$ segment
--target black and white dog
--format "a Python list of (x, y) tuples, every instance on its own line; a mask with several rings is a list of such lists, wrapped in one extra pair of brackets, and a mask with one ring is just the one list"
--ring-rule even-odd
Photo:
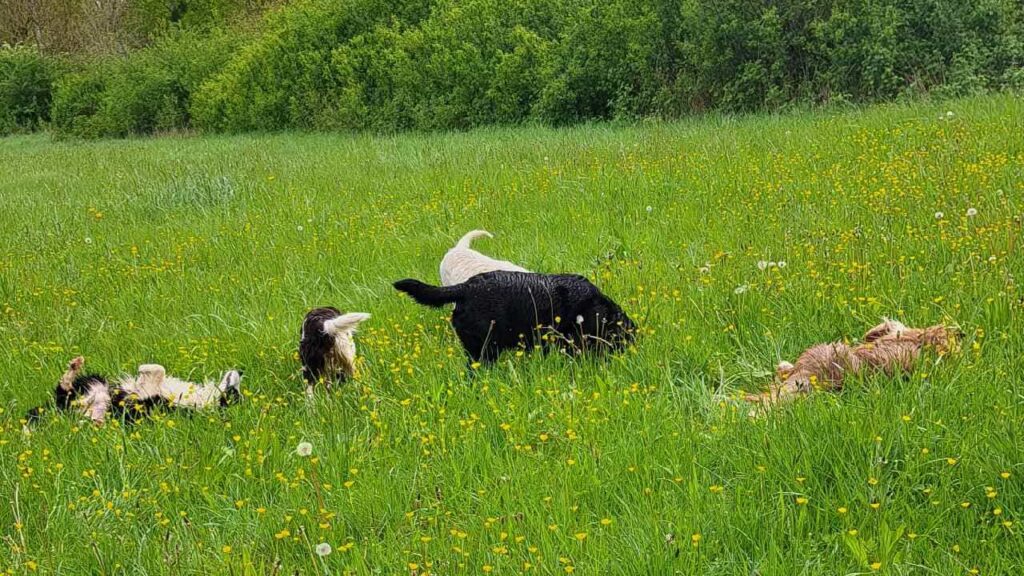
[[(124, 421), (133, 421), (158, 406), (179, 407), (184, 409), (197, 410), (234, 403), (241, 398), (240, 382), (241, 372), (234, 370), (228, 371), (218, 385), (210, 381), (200, 384), (189, 382), (167, 375), (164, 367), (157, 364), (145, 364), (138, 367), (138, 376), (121, 375), (113, 386), (103, 376), (96, 374), (82, 374), (85, 361), (82, 356), (72, 359), (54, 391), (55, 408), (59, 411), (74, 411), (89, 418), (96, 424), (103, 424), (109, 414)], [(29, 410), (25, 418), (28, 423), (36, 422), (46, 411), (46, 405)]]
[(356, 349), (354, 335), (359, 324), (371, 317), (366, 313), (352, 313), (342, 314), (338, 309), (331, 307), (319, 307), (308, 312), (303, 322), (300, 336), (299, 353), (302, 364), (302, 372), (307, 385), (307, 393), (312, 393), (314, 385), (322, 381), (327, 388), (335, 381), (343, 381), (354, 376), (355, 368)]
[(583, 276), (497, 271), (475, 275), (463, 283), (445, 287), (432, 286), (414, 279), (406, 279), (393, 283), (396, 289), (409, 295), (419, 304), (434, 307), (455, 303), (451, 323), (471, 361), (494, 362), (503, 351), (520, 347), (530, 352), (537, 344), (545, 349), (556, 349), (572, 354), (589, 351), (621, 350), (634, 340), (634, 324), (622, 309)]

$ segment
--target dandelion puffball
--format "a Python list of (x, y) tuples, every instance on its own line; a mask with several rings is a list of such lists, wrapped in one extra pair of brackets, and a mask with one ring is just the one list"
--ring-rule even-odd
[(944, 218), (944, 213), (940, 211), (937, 211), (935, 214), (935, 219), (940, 220)]
[(312, 455), (313, 448), (312, 444), (308, 442), (302, 442), (298, 444), (296, 450), (296, 454), (300, 456), (305, 457)]
[(315, 553), (321, 557), (325, 557), (331, 554), (332, 548), (329, 543), (324, 542), (319, 544), (315, 546)]
[(769, 264), (766, 260), (761, 260), (757, 262), (757, 268), (762, 271), (766, 270), (767, 269)]
[(969, 217), (974, 217), (978, 214), (978, 210), (972, 207), (967, 210), (966, 215)]

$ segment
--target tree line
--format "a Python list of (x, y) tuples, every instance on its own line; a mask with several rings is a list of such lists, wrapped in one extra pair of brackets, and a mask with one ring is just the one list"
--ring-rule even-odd
[(842, 102), (863, 103), (926, 95), (951, 96), (1024, 87), (1024, 3), (1016, 0), (349, 0), (7, 0), (0, 9), (0, 134), (45, 129), (81, 137), (110, 137), (178, 131), (372, 130), (376, 131), (464, 129), (482, 125), (539, 122), (557, 125), (597, 119), (657, 117), (672, 118), (714, 110), (742, 112)]

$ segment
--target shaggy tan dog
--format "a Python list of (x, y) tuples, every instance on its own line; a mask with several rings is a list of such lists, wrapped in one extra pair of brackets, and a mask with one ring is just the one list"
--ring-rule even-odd
[(942, 325), (937, 325), (922, 329), (909, 328), (897, 321), (886, 319), (863, 335), (863, 344), (852, 346), (839, 342), (817, 345), (806, 350), (793, 364), (783, 361), (776, 368), (778, 382), (772, 385), (767, 393), (746, 396), (746, 400), (760, 403), (764, 406), (786, 401), (799, 394), (806, 394), (816, 389), (841, 390), (846, 375), (879, 373), (891, 376), (910, 374), (923, 349), (932, 348), (941, 356), (949, 353), (957, 346), (959, 331)]
[(489, 257), (471, 248), (471, 244), (474, 239), (481, 237), (493, 238), (490, 233), (484, 230), (473, 230), (464, 235), (453, 248), (448, 251), (443, 258), (440, 265), (441, 286), (450, 286), (463, 283), (477, 274), (496, 271), (527, 272), (530, 271), (510, 262)]

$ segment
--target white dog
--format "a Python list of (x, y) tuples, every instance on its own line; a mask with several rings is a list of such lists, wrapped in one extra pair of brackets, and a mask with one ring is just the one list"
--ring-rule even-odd
[(464, 235), (453, 248), (446, 253), (440, 264), (440, 274), (442, 286), (450, 286), (463, 283), (470, 278), (478, 274), (495, 271), (530, 272), (529, 270), (507, 261), (494, 259), (472, 249), (471, 242), (475, 239), (481, 237), (493, 238), (492, 234), (484, 230), (473, 230)]

